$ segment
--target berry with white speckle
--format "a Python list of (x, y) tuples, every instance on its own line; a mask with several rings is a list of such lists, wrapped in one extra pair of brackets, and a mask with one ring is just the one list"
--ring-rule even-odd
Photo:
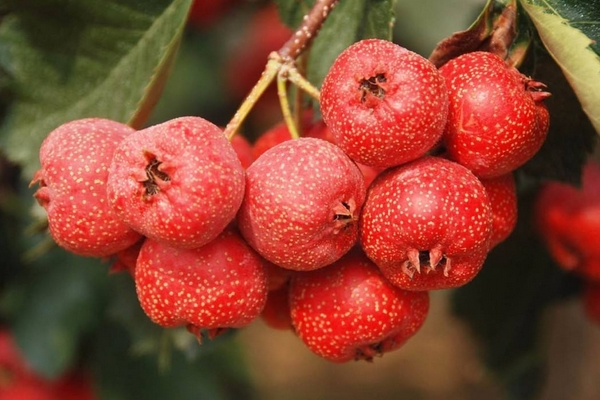
[(516, 225), (518, 213), (516, 186), (515, 180), (513, 175), (510, 173), (494, 178), (480, 180), (485, 188), (489, 198), (492, 210), (492, 235), (490, 241), (490, 250), (502, 242), (512, 233)]
[(191, 248), (202, 246), (217, 237), (235, 217), (243, 198), (245, 181), (244, 170), (234, 149), (219, 127), (199, 117), (182, 117), (135, 132), (120, 144), (116, 150), (109, 170), (108, 187), (108, 198), (114, 210), (132, 228), (150, 238), (176, 247)]
[(319, 270), (295, 274), (291, 281), (289, 298), (292, 322), (296, 333), (312, 352), (332, 362), (340, 363), (356, 360), (372, 361), (375, 356), (380, 356), (401, 346), (419, 330), (426, 318), (429, 308), (429, 294), (425, 291), (407, 291), (394, 286), (383, 276), (378, 268), (360, 250), (353, 250), (333, 264)]
[(542, 101), (550, 94), (541, 90), (545, 85), (525, 77), (515, 69), (510, 67), (497, 55), (486, 52), (471, 52), (453, 59), (440, 68), (440, 73), (446, 80), (450, 101), (448, 120), (443, 139), (451, 159), (469, 168), (479, 177), (490, 178), (506, 174), (521, 166), (537, 153), (545, 140), (549, 126), (549, 113)]
[(118, 145), (135, 131), (128, 126), (111, 120), (96, 118), (87, 118), (73, 121), (63, 124), (51, 132), (43, 142), (40, 151), (41, 169), (37, 171), (33, 178), (32, 184), (39, 183), (40, 187), (34, 195), (38, 202), (47, 212), (50, 233), (58, 245), (75, 254), (84, 256), (103, 257), (112, 255), (134, 244), (141, 236), (122, 221), (112, 209), (107, 200), (107, 184), (109, 164)]
[(353, 161), (347, 157), (339, 147), (326, 141), (313, 138), (302, 138), (284, 142), (270, 149), (262, 155), (248, 168), (245, 197), (238, 215), (238, 225), (245, 239), (266, 259), (283, 268), (303, 271), (317, 269), (336, 261), (356, 243), (358, 234), (358, 218), (365, 196), (364, 180), (360, 171)]
[(440, 140), (446, 121), (448, 109), (448, 93), (443, 78), (433, 64), (423, 57), (391, 42), (379, 39), (366, 39), (353, 44), (338, 56), (324, 79), (321, 91), (321, 108), (323, 119), (333, 134), (337, 143), (353, 160), (369, 166), (384, 168), (399, 165), (421, 157)]
[(193, 249), (180, 249), (149, 239), (144, 242), (136, 264), (135, 279), (137, 294), (142, 308), (152, 321), (164, 327), (186, 326), (190, 331), (199, 334), (201, 330), (217, 332), (227, 328), (239, 328), (247, 325), (259, 316), (266, 302), (267, 294), (267, 275), (261, 259), (244, 241), (236, 231), (228, 228), (214, 240), (204, 246)]
[(401, 288), (409, 290), (435, 290), (461, 286), (473, 279), (480, 270), (487, 256), (492, 229), (492, 214), (490, 201), (482, 184), (467, 168), (446, 159), (429, 156), (383, 172), (370, 187), (363, 209), (360, 224), (361, 233), (360, 242), (368, 257), (375, 262), (390, 281)]

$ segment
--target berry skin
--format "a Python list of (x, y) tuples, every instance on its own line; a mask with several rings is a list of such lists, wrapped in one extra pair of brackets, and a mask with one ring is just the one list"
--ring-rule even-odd
[(439, 141), (446, 123), (448, 100), (446, 87), (443, 79), (433, 64), (423, 57), (391, 42), (379, 39), (366, 39), (351, 45), (338, 56), (324, 79), (321, 91), (321, 108), (323, 119), (333, 134), (338, 145), (354, 160), (369, 166), (385, 168), (402, 164), (421, 157)]
[(141, 236), (120, 220), (107, 201), (107, 183), (109, 166), (115, 150), (122, 140), (135, 132), (131, 127), (114, 121), (96, 118), (89, 118), (72, 121), (61, 125), (49, 134), (42, 144), (40, 150), (41, 169), (36, 172), (31, 184), (39, 183), (40, 187), (34, 195), (38, 202), (47, 212), (50, 233), (58, 245), (71, 252), (82, 256), (103, 257), (119, 252), (139, 240)]
[(217, 126), (199, 117), (181, 117), (136, 132), (123, 140), (116, 150), (109, 171), (107, 190), (109, 202), (119, 216), (134, 229), (147, 237), (176, 247), (191, 248), (202, 246), (215, 238), (234, 218), (243, 198), (244, 190), (244, 170), (231, 144)]
[(490, 241), (490, 250), (502, 242), (512, 233), (516, 225), (518, 212), (517, 203), (516, 183), (513, 175), (510, 173), (496, 178), (484, 179), (480, 180), (486, 190), (491, 204), (492, 212), (492, 233)]
[(462, 286), (474, 278), (481, 268), (488, 252), (492, 226), (492, 214), (490, 201), (481, 182), (466, 168), (449, 160), (435, 157), (425, 157), (411, 163), (384, 171), (370, 187), (363, 209), (360, 225), (361, 233), (360, 242), (368, 257), (375, 262), (389, 280), (398, 287), (409, 290), (432, 290)]
[(252, 146), (249, 142), (243, 135), (237, 134), (231, 140), (231, 144), (237, 155), (240, 161), (243, 168), (246, 169), (251, 165), (255, 158), (252, 153)]
[(269, 291), (266, 304), (261, 314), (262, 320), (271, 328), (279, 330), (289, 330), (293, 329), (291, 321), (289, 302), (289, 285), (285, 284), (277, 289)]
[(150, 239), (144, 241), (136, 266), (135, 281), (138, 298), (144, 311), (153, 322), (164, 327), (186, 326), (190, 331), (197, 334), (205, 328), (211, 335), (227, 328), (239, 328), (247, 325), (259, 315), (265, 304), (267, 296), (267, 275), (261, 259), (243, 240), (237, 232), (228, 228), (214, 240), (204, 246), (193, 249), (178, 249)]
[(600, 280), (600, 225), (600, 166), (590, 162), (583, 168), (582, 184), (580, 189), (565, 183), (551, 181), (541, 188), (537, 196), (534, 206), (536, 226), (550, 253), (559, 266), (566, 270), (574, 272), (589, 279)]
[(359, 251), (352, 251), (330, 266), (318, 270), (294, 275), (291, 281), (290, 296), (291, 319), (296, 333), (312, 352), (332, 362), (341, 363), (353, 360), (365, 360), (370, 361), (376, 356), (397, 349), (418, 331), (424, 322), (429, 309), (429, 292), (406, 291), (394, 286), (384, 278), (378, 268)]
[(336, 261), (355, 244), (358, 236), (358, 216), (365, 197), (364, 181), (361, 172), (339, 147), (323, 140), (311, 138), (301, 138), (281, 143), (267, 151), (247, 169), (246, 194), (238, 215), (238, 224), (243, 236), (253, 248), (266, 259), (283, 268), (302, 271), (317, 269)]
[(544, 85), (526, 78), (515, 69), (508, 67), (501, 58), (494, 54), (486, 52), (471, 52), (453, 59), (440, 68), (440, 73), (446, 80), (450, 102), (448, 120), (443, 139), (450, 158), (472, 170), (478, 177), (489, 178), (503, 175), (514, 170), (524, 164), (539, 150), (546, 138), (549, 126), (549, 114), (542, 101), (550, 95), (546, 92), (539, 91)]

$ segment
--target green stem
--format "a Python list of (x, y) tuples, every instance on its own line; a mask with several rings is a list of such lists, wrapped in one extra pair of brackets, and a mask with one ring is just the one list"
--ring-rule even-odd
[(286, 70), (287, 76), (290, 81), (313, 98), (318, 101), (320, 100), (320, 91), (306, 79), (303, 75), (299, 73), (295, 67), (287, 67)]
[(234, 137), (239, 128), (256, 103), (278, 74), (281, 69), (282, 65), (278, 55), (276, 53), (272, 53), (260, 78), (254, 86), (224, 130), (226, 137), (230, 140)]
[(278, 94), (283, 116), (287, 126), (290, 132), (292, 139), (296, 139), (300, 137), (294, 118), (292, 114), (287, 93), (287, 79), (285, 74), (279, 73), (277, 81)]

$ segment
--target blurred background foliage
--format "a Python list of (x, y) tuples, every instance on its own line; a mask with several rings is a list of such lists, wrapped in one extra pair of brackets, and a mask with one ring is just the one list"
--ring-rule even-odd
[[(95, 260), (73, 256), (55, 246), (46, 233), (39, 209), (32, 197), (35, 188), (28, 187), (29, 176), (7, 159), (6, 147), (0, 148), (0, 329), (9, 329), (32, 368), (45, 379), (54, 380), (74, 371), (83, 371), (92, 383), (96, 397), (105, 400), (286, 398), (291, 399), (357, 399), (367, 397), (414, 399), (531, 399), (544, 395), (543, 399), (564, 399), (543, 393), (553, 375), (542, 340), (549, 307), (576, 298), (581, 282), (559, 270), (551, 261), (531, 227), (531, 202), (540, 176), (576, 181), (579, 167), (594, 145), (595, 136), (581, 135), (579, 145), (564, 137), (551, 144), (548, 151), (520, 172), (521, 200), (519, 226), (510, 239), (493, 251), (480, 277), (462, 289), (432, 294), (432, 312), (423, 330), (402, 349), (370, 364), (336, 366), (322, 361), (301, 346), (290, 332), (271, 332), (259, 321), (240, 332), (232, 332), (201, 345), (183, 329), (164, 330), (150, 323), (138, 305), (133, 282), (127, 274), (109, 274), (110, 260)], [(269, 52), (281, 46), (291, 32), (279, 20), (272, 2), (264, 0), (239, 0), (210, 18), (198, 17), (184, 25), (178, 51), (172, 61), (157, 60), (170, 74), (145, 125), (153, 125), (179, 116), (198, 115), (224, 127), (262, 71)], [(486, 3), (482, 0), (398, 0), (394, 3), (395, 23), (390, 34), (395, 42), (427, 57), (439, 41), (456, 31), (467, 29)], [(241, 132), (252, 141), (282, 119), (274, 91), (267, 93), (250, 115)], [(13, 95), (8, 79), (10, 71), (0, 68), (0, 106), (3, 117)], [(548, 164), (565, 143), (578, 150), (571, 153), (572, 162)], [(48, 10), (61, 4), (61, 0), (23, 0), (19, 7), (34, 4)], [(0, 33), (3, 15), (17, 3), (10, 0), (0, 0)], [(575, 326), (585, 325), (575, 305), (568, 320)], [(579, 109), (575, 96), (554, 105), (564, 109), (565, 103)], [(151, 1), (157, 13), (170, 1)], [(566, 347), (582, 339), (581, 335), (565, 339)], [(589, 132), (589, 121), (581, 119), (579, 130)], [(534, 62), (523, 66), (535, 73)], [(0, 40), (0, 67), (4, 50)]]

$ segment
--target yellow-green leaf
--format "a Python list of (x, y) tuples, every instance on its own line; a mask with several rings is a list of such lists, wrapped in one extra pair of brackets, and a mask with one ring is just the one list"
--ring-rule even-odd
[(594, 47), (599, 39), (598, 26), (600, 22), (600, 7), (597, 1), (589, 2), (521, 0), (523, 7), (533, 22), (545, 47), (558, 64), (575, 92), (586, 114), (593, 124), (596, 131), (600, 133), (600, 58)]

